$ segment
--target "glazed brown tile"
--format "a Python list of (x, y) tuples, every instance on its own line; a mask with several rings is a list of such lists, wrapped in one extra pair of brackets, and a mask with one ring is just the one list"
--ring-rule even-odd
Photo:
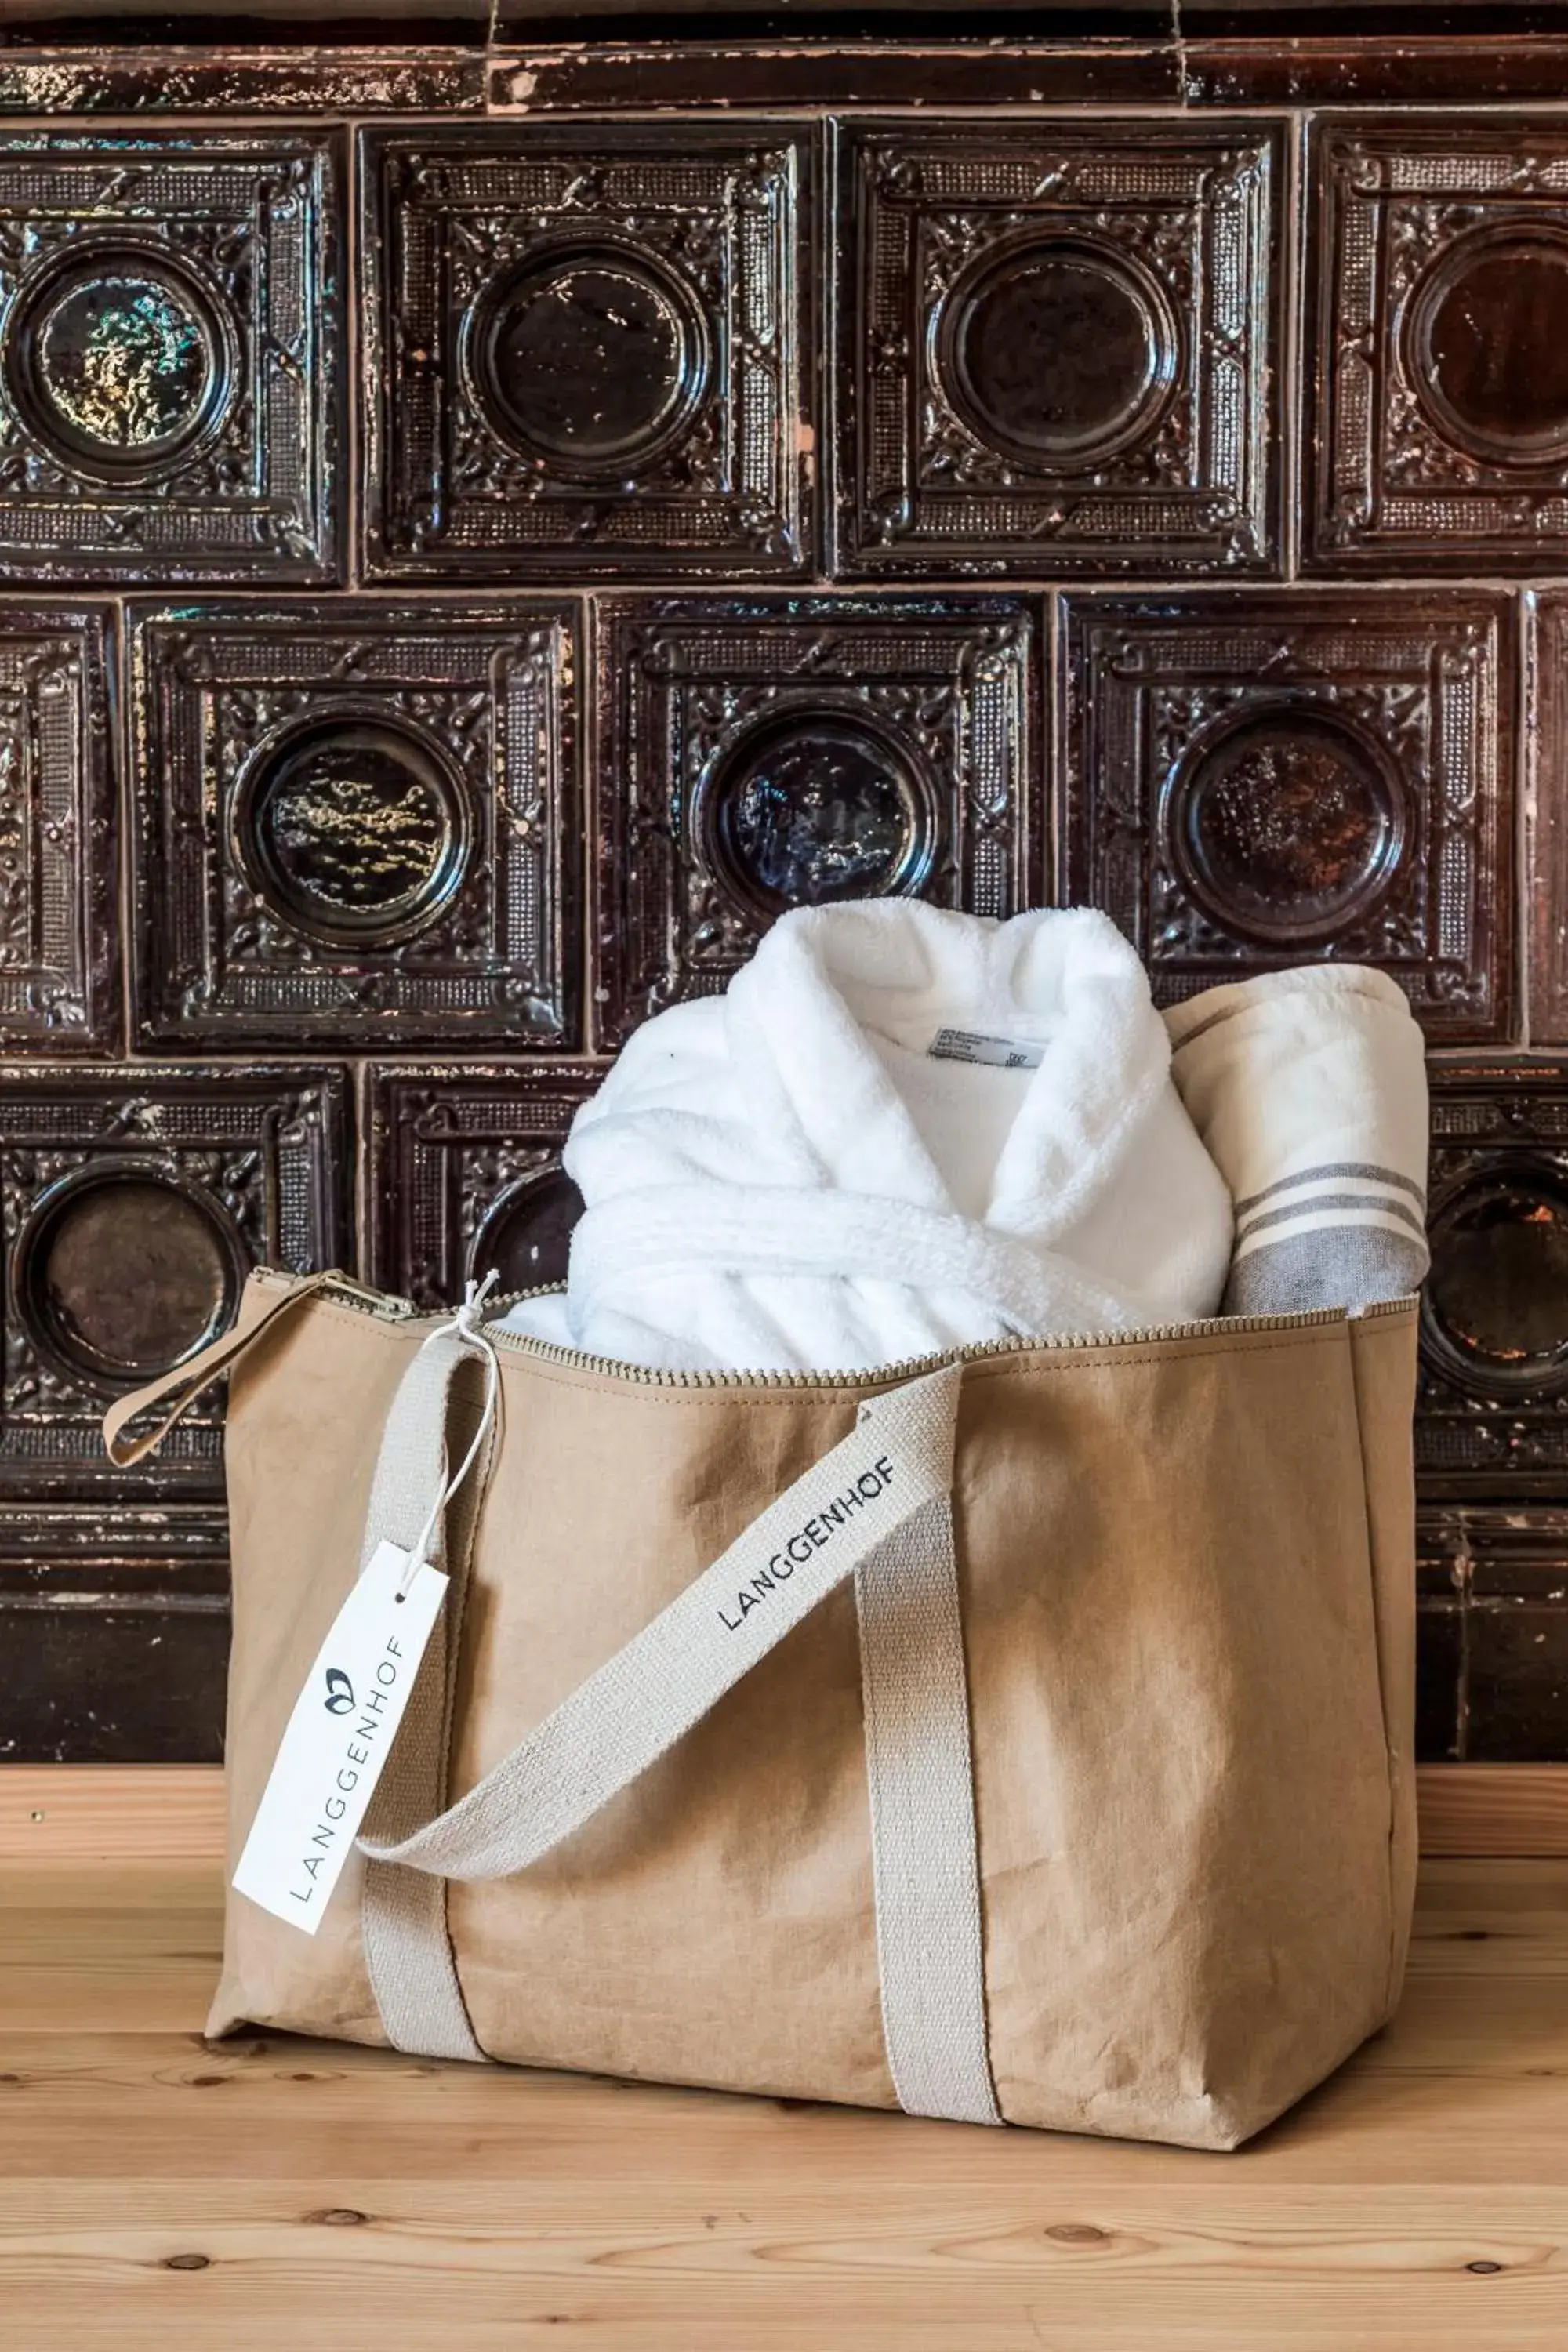
[(1488, 1540), (1481, 1525), (1488, 1517), (1486, 1511), (1427, 1504), (1417, 1508), (1415, 1532), (1416, 1679), (1415, 1749), (1418, 1763), (1464, 1761), (1468, 1725), (1468, 1698), (1466, 1676), (1468, 1616), (1474, 1552)]
[(223, 1562), (176, 1570), (155, 1554), (142, 1562), (102, 1568), (0, 1569), (0, 1653), (5, 1666), (5, 1706), (0, 1720), (0, 1763), (221, 1763), (229, 1631), (227, 1577)]
[[(825, 25), (820, 40), (760, 44), (683, 42), (657, 47), (634, 30), (631, 38), (539, 46), (539, 28), (518, 26), (518, 38), (531, 38), (535, 46), (492, 59), (489, 86), (490, 112), (572, 113), (625, 109), (752, 105), (765, 109), (925, 106), (938, 94), (944, 107), (997, 104), (1136, 104), (1177, 99), (1181, 86), (1181, 54), (1170, 39), (1071, 42), (998, 39), (966, 45), (882, 45)], [(1039, 11), (1029, 11), (1032, 34)]]
[(1196, 37), (1271, 39), (1293, 42), (1322, 36), (1326, 27), (1349, 36), (1424, 41), (1431, 37), (1490, 35), (1506, 40), (1568, 24), (1563, 0), (1179, 0), (1182, 31)]
[(1434, 1066), (1428, 1217), (1433, 1262), (1422, 1304), (1422, 1366), (1416, 1430), (1416, 1463), (1424, 1494), (1497, 1497), (1568, 1495), (1568, 1073), (1559, 1065), (1513, 1064)]
[[(658, 14), (678, 51), (711, 48), (763, 65), (807, 43), (847, 47), (845, 17), (859, 31), (865, 19), (843, 9), (840, 0), (791, 0), (786, 11), (774, 0), (665, 0)], [(1125, 46), (1173, 45), (1173, 0), (986, 0), (986, 31), (1000, 47), (1011, 28), (1069, 55), (1092, 40), (1112, 61)], [(631, 0), (495, 0), (493, 37), (499, 43), (553, 44), (592, 49), (603, 43), (641, 43), (652, 48), (647, 12)], [(863, 40), (865, 49), (897, 52), (899, 46), (925, 62), (925, 81), (909, 86), (911, 98), (947, 95), (948, 61), (956, 47), (950, 26), (927, 17), (931, 38), (903, 45)], [(915, 10), (904, 21), (918, 32), (923, 19)], [(721, 100), (727, 92), (721, 84), (703, 93)], [(780, 38), (780, 25), (787, 20), (787, 37)]]
[[(1471, 1611), (1468, 1631), (1470, 1715), (1466, 1760), (1474, 1763), (1568, 1762), (1568, 1608), (1527, 1594)], [(1558, 1590), (1568, 1579), (1567, 1561), (1558, 1570)]]
[(343, 1075), (321, 1067), (175, 1068), (144, 1063), (96, 1071), (0, 1066), (0, 1218), (7, 1255), (0, 1402), (0, 1503), (41, 1497), (79, 1507), (92, 1522), (105, 1498), (163, 1496), (184, 1501), (222, 1495), (220, 1396), (198, 1402), (158, 1455), (132, 1469), (112, 1468), (103, 1453), (100, 1416), (116, 1397), (180, 1363), (228, 1325), (249, 1268), (264, 1262), (299, 1270), (346, 1261), (349, 1161)]
[(1568, 1712), (1562, 1704), (1563, 1670), (1568, 1659), (1568, 1510), (1540, 1505), (1426, 1507), (1417, 1515), (1418, 1629), (1417, 1754), (1420, 1761), (1544, 1761), (1568, 1759)]
[(1311, 592), (1069, 599), (1064, 617), (1064, 793), (1061, 814), (1067, 897), (1110, 912), (1144, 955), (1160, 1001), (1170, 1003), (1225, 980), (1324, 955), (1378, 965), (1398, 982), (1436, 1042), (1507, 1037), (1512, 1017), (1511, 916), (1513, 614), (1506, 597), (1448, 590), (1391, 594)]
[(114, 1052), (119, 1045), (120, 1002), (113, 787), (109, 749), (105, 613), (100, 610), (52, 605), (16, 606), (0, 603), (0, 1051)]
[(541, 1287), (564, 1280), (569, 1236), (584, 1204), (574, 1186), (560, 1169), (560, 1153), (574, 1115), (605, 1076), (604, 1065), (554, 1063), (542, 1066), (441, 1064), (376, 1067), (371, 1077), (369, 1278), (378, 1286), (432, 1307), (461, 1298), (465, 1283), (496, 1271), (502, 1294)]
[(279, 42), (298, 41), (303, 31), (313, 47), (325, 47), (483, 44), (489, 32), (492, 0), (433, 0), (423, 7), (415, 0), (338, 0), (306, 20), (295, 0), (243, 0), (243, 5), (228, 5), (226, 0), (158, 0), (155, 12), (136, 0), (6, 0), (0, 45), (57, 47), (67, 59), (106, 42), (142, 41), (150, 49), (157, 41), (232, 47), (238, 30), (254, 39), (274, 31)]
[(0, 50), (0, 114), (19, 116), (198, 114), (374, 115), (387, 112), (479, 112), (484, 108), (485, 68), (479, 55), (458, 52), (425, 56), (395, 52), (264, 51), (174, 52), (150, 45), (142, 48), (86, 48), (30, 58)]
[(226, 1516), (220, 1497), (95, 1496), (90, 1505), (27, 1494), (19, 1499), (0, 1491), (0, 1570), (68, 1576), (86, 1590), (121, 1574), (139, 1574), (153, 1560), (165, 1571), (202, 1573), (226, 1561), (227, 1552)]
[(526, 579), (657, 573), (790, 574), (809, 562), (813, 541), (810, 306), (805, 287), (813, 142), (783, 125), (728, 121), (683, 123), (678, 143), (652, 126), (501, 125), (364, 135), (364, 561), (372, 576)]
[(1568, 1761), (1568, 1510), (1542, 1508), (1520, 1512), (1470, 1513), (1468, 1532), (1470, 1553), (1465, 1677), (1468, 1761)]
[(411, 1038), (556, 1047), (572, 1045), (578, 1013), (574, 609), (558, 602), (519, 599), (485, 605), (353, 602), (139, 607), (132, 643), (135, 764), (141, 794), (134, 855), (138, 1034), (150, 1045), (190, 1051), (335, 1042), (360, 1051)]
[(1243, 37), (1184, 39), (1181, 84), (1186, 103), (1234, 106), (1457, 103), (1468, 107), (1494, 102), (1559, 99), (1563, 88), (1563, 51), (1561, 37), (1517, 33), (1504, 39), (1488, 38), (1484, 23), (1461, 35), (1397, 30), (1366, 37), (1344, 29), (1323, 36), (1320, 22), (1315, 34), (1276, 42)]
[(118, 131), (11, 135), (0, 162), (0, 581), (331, 581), (338, 566), (337, 143), (331, 134), (294, 132), (284, 137)]
[(1037, 614), (1029, 601), (994, 598), (630, 599), (606, 604), (601, 623), (595, 863), (596, 1034), (601, 1044), (619, 1043), (639, 1021), (679, 999), (721, 990), (781, 909), (826, 899), (898, 892), (1002, 917), (1034, 900)]
[(1568, 455), (1568, 124), (1562, 120), (1404, 115), (1382, 120), (1347, 117), (1318, 124), (1311, 148), (1313, 266), (1307, 321), (1314, 350), (1309, 425), (1308, 559), (1317, 569), (1535, 573), (1561, 567), (1568, 541), (1563, 467)]
[(1537, 606), (1532, 665), (1535, 771), (1531, 850), (1530, 945), (1531, 982), (1531, 1038), (1539, 1045), (1568, 1045), (1568, 594), (1559, 590), (1532, 600)]
[(1419, 1763), (1446, 1763), (1462, 1759), (1463, 1727), (1461, 1711), (1465, 1625), (1462, 1609), (1457, 1604), (1421, 1604), (1416, 1611), (1416, 1654), (1415, 1758)]
[(1268, 571), (1277, 568), (1278, 213), (1283, 133), (1258, 124), (993, 121), (940, 128), (919, 121), (859, 123), (842, 130), (838, 383), (841, 564), (849, 572), (1026, 574)]

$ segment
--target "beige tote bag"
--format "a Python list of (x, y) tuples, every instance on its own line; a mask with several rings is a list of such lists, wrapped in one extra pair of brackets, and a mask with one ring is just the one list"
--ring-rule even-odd
[[(250, 2023), (406, 2049), (1225, 2148), (1245, 2140), (1328, 2074), (1388, 2018), (1398, 1997), (1413, 1895), (1413, 1302), (1074, 1342), (1006, 1342), (868, 1376), (675, 1376), (619, 1366), (369, 1293), (341, 1276), (254, 1276), (233, 1333), (108, 1417), (117, 1459), (147, 1452), (201, 1386), (233, 1367), (226, 1439), (235, 1594), (226, 1751), (232, 1873), (302, 1683), (357, 1573), (384, 1538), (412, 1551), (425, 1528), (452, 1585), (361, 1840), (313, 1937), (231, 1891), (214, 2033)], [(132, 1445), (119, 1433), (157, 1401), (165, 1419)], [(478, 1437), (478, 1460), (443, 1513), (444, 1487)]]

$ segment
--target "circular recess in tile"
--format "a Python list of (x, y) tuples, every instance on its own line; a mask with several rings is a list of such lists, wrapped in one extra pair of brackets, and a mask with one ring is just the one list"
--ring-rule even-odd
[(474, 1244), (471, 1274), (477, 1279), (496, 1269), (501, 1293), (536, 1288), (565, 1280), (570, 1236), (585, 1205), (576, 1186), (559, 1168), (550, 1168), (507, 1186), (487, 1213)]
[(474, 313), (468, 360), (482, 404), (500, 436), (561, 474), (622, 475), (652, 458), (685, 430), (706, 389), (709, 341), (700, 309), (685, 281), (648, 254), (607, 241), (553, 245), (535, 250), (521, 267), (504, 277)]
[(100, 247), (56, 258), (21, 289), (5, 337), (5, 366), (12, 399), (31, 428), (73, 467), (109, 477), (151, 475), (165, 468), (215, 425), (226, 402), (232, 356), (220, 307), (195, 274), (179, 263), (134, 247)]
[(1406, 359), (1411, 379), (1430, 418), (1444, 437), (1462, 449), (1505, 465), (1540, 465), (1568, 456), (1568, 236), (1542, 229), (1516, 228), (1474, 231), (1459, 239), (1430, 268), (1415, 290), (1408, 313)]
[(989, 249), (952, 287), (936, 320), (935, 366), (952, 406), (981, 441), (1030, 468), (1082, 470), (1110, 457), (1150, 432), (1179, 372), (1180, 338), (1168, 298), (1154, 280), (1123, 257), (1087, 241), (1032, 238)]
[(130, 1386), (174, 1367), (218, 1334), (232, 1318), (249, 1265), (239, 1234), (217, 1203), (135, 1160), (93, 1165), (50, 1188), (38, 1201), (17, 1244), (15, 1281), (19, 1309), (35, 1340), (68, 1373), (103, 1384)]
[(382, 946), (407, 938), (438, 916), (459, 887), (469, 852), (467, 795), (439, 751), (426, 738), (381, 718), (333, 716), (290, 730), (258, 749), (236, 797), (235, 831), (237, 857), (259, 894), (285, 920), (310, 936), (341, 947)]
[(1296, 944), (1326, 939), (1374, 908), (1400, 865), (1407, 829), (1406, 795), (1396, 771), (1378, 743), (1340, 718), (1287, 706), (1260, 710), (1253, 705), (1198, 740), (1175, 774), (1167, 804), (1166, 825), (1173, 862), (1193, 899), (1223, 928), (1268, 942)]
[(1468, 1177), (1434, 1208), (1431, 1223), (1433, 1265), (1423, 1298), (1427, 1354), (1468, 1386), (1492, 1391), (1568, 1390), (1568, 1171), (1550, 1161), (1521, 1160)]
[(935, 798), (922, 772), (894, 738), (853, 714), (795, 712), (753, 726), (720, 756), (701, 793), (698, 828), (715, 867), (741, 898), (770, 915), (788, 907), (860, 897), (915, 891), (930, 866), (935, 838)]

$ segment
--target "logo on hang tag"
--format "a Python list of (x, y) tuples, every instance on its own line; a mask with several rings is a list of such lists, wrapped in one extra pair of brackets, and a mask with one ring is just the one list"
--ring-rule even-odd
[(409, 1552), (384, 1541), (347, 1595), (295, 1702), (232, 1883), (237, 1890), (274, 1916), (314, 1934), (351, 1853), (391, 1751), (447, 1589), (448, 1578), (425, 1562), (413, 1569)]

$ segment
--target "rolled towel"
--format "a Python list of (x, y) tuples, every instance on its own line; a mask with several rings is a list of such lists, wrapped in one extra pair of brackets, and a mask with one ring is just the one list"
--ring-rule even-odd
[(1224, 1308), (1226, 1314), (1268, 1314), (1340, 1306), (1352, 1311), (1415, 1291), (1430, 1264), (1425, 1232), (1427, 1097), (1422, 1034), (1399, 988), (1376, 970), (1318, 964), (1210, 990), (1166, 1012), (1175, 1085), (1236, 1200), (1237, 1239)]
[(1231, 1255), (1230, 1198), (1170, 1083), (1170, 1044), (1133, 950), (1098, 912), (1034, 912), (1001, 923), (899, 899), (795, 910), (780, 919), (724, 997), (679, 1004), (640, 1028), (574, 1124), (563, 1159), (587, 1205), (573, 1239), (566, 1298), (521, 1304), (506, 1321), (596, 1354), (675, 1370), (826, 1370), (868, 1367), (1011, 1335), (1122, 1330), (1214, 1314)]

